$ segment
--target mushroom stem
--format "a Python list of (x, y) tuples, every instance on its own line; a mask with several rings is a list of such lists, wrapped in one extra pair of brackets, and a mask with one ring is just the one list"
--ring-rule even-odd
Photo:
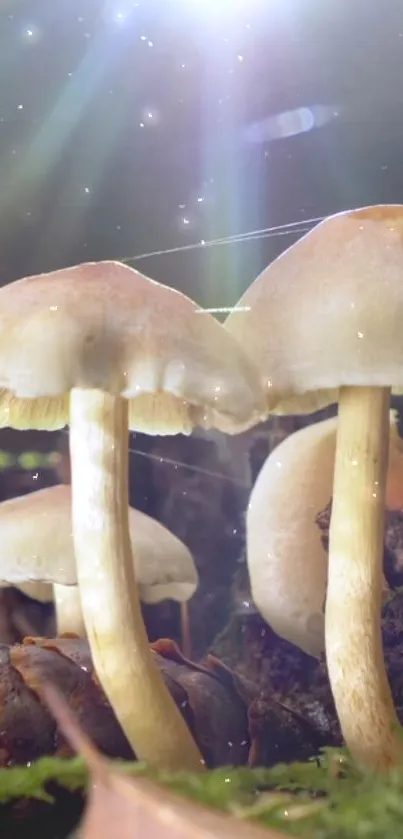
[(345, 742), (355, 759), (363, 766), (372, 770), (386, 771), (403, 757), (403, 743), (398, 730), (399, 726), (384, 665), (381, 629), (381, 606), (385, 496), (388, 453), (390, 392), (388, 388), (345, 387), (340, 389), (332, 514), (329, 535), (329, 558), (325, 626), (326, 655), (331, 686)]
[(72, 586), (53, 584), (53, 590), (56, 618), (57, 635), (70, 634), (74, 634), (85, 639), (86, 635), (81, 604), (80, 594), (78, 586)]
[(71, 390), (70, 405), (70, 443), (72, 474), (72, 518), (78, 580), (85, 626), (96, 672), (124, 732), (139, 759), (147, 761), (169, 771), (182, 769), (197, 770), (202, 768), (202, 758), (180, 712), (167, 689), (150, 650), (141, 612), (130, 543), (128, 513), (128, 402), (120, 397), (114, 397), (100, 390), (76, 389)]

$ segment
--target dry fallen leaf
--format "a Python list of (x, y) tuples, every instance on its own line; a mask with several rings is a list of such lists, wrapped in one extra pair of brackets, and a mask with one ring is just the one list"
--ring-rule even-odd
[[(65, 635), (60, 638), (25, 638), (23, 644), (1, 645), (0, 668), (0, 766), (11, 766), (31, 762), (44, 754), (68, 757), (71, 750), (59, 730), (42, 694), (42, 685), (50, 683), (62, 692), (81, 726), (102, 754), (118, 759), (135, 760), (134, 755), (102, 690), (93, 667), (88, 641)], [(253, 698), (238, 677), (210, 656), (204, 667), (185, 660), (173, 641), (161, 640), (150, 645), (155, 661), (174, 700), (210, 768), (225, 765), (246, 765), (250, 748), (248, 708)], [(276, 732), (284, 730), (281, 721), (284, 714), (280, 708), (276, 724), (270, 726), (270, 736), (279, 748)], [(297, 740), (293, 757), (300, 758)]]
[(88, 802), (80, 832), (80, 839), (134, 839), (145, 836), (149, 839), (288, 839), (285, 834), (227, 816), (189, 801), (145, 779), (127, 777), (97, 751), (82, 731), (64, 700), (56, 689), (47, 684), (43, 689), (48, 705), (74, 750), (81, 755), (88, 767), (91, 783)]

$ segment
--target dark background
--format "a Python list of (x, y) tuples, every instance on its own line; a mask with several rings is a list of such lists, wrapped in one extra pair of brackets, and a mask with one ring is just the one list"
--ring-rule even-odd
[[(402, 142), (403, 138), (403, 4), (398, 0), (160, 0), (110, 0), (12, 0), (0, 3), (0, 282), (90, 259), (124, 258), (150, 251), (167, 249), (289, 222), (298, 222), (354, 206), (379, 202), (403, 202)], [(146, 274), (183, 290), (205, 306), (230, 306), (264, 265), (296, 237), (291, 234), (143, 259), (133, 264)], [(319, 107), (329, 116), (310, 131), (294, 131), (291, 137), (273, 136), (271, 117), (280, 121), (283, 111)]]

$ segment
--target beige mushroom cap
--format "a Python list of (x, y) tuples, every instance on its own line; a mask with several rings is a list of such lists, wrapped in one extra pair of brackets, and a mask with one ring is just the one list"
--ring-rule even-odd
[[(27, 583), (55, 583), (63, 585), (75, 585), (77, 581), (71, 519), (71, 488), (63, 485), (45, 489), (17, 498), (8, 500), (0, 504), (0, 577), (4, 583), (20, 587)], [(129, 522), (133, 556), (141, 600), (147, 603), (155, 603), (166, 598), (185, 602), (195, 593), (198, 583), (198, 574), (190, 553), (184, 544), (161, 524), (137, 510), (129, 509)], [(25, 585), (26, 594), (30, 593)]]
[(225, 327), (235, 336), (257, 366), (264, 381), (269, 406), (274, 413), (308, 413), (338, 400), (338, 389), (342, 386), (385, 386), (403, 392), (403, 205), (386, 205), (364, 208), (327, 218), (266, 268), (247, 290), (225, 322)]
[(151, 280), (128, 266), (115, 261), (85, 264), (19, 280), (0, 289), (0, 400), (0, 427), (55, 429), (68, 423), (68, 395), (71, 388), (98, 389), (130, 399), (130, 428), (151, 433), (190, 433), (194, 424), (234, 433), (255, 424), (265, 412), (264, 397), (256, 371), (236, 341), (216, 320), (183, 294)]
[[(247, 516), (247, 557), (253, 599), (262, 616), (279, 635), (315, 657), (324, 651), (324, 607), (327, 579), (327, 555), (322, 543), (320, 530), (315, 521), (318, 514), (325, 509), (332, 497), (337, 425), (337, 417), (313, 424), (292, 434), (276, 447), (265, 462), (252, 491)], [(386, 496), (387, 509), (399, 509), (403, 507), (403, 442), (397, 435), (394, 417), (392, 413)]]

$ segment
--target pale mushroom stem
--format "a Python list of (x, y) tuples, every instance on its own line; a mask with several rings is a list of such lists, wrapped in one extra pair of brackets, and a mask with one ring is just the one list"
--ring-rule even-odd
[(403, 745), (384, 664), (381, 630), (381, 606), (385, 496), (388, 452), (390, 390), (385, 388), (343, 387), (340, 392), (332, 513), (329, 535), (329, 558), (327, 596), (325, 614), (325, 636), (327, 663), (332, 691), (345, 742), (353, 756), (362, 766), (372, 770), (385, 771), (402, 759)]
[(128, 508), (128, 402), (99, 390), (72, 389), (70, 401), (70, 441), (72, 481), (72, 518), (78, 580), (85, 626), (97, 675), (125, 734), (138, 758), (170, 771), (182, 769), (199, 770), (203, 768), (202, 758), (188, 729), (164, 682), (150, 649), (143, 621), (133, 565), (129, 531)]
[(82, 638), (86, 638), (86, 632), (83, 618), (80, 595), (78, 586), (70, 586), (54, 584), (53, 590), (56, 618), (57, 635), (60, 636), (64, 634), (74, 634)]

